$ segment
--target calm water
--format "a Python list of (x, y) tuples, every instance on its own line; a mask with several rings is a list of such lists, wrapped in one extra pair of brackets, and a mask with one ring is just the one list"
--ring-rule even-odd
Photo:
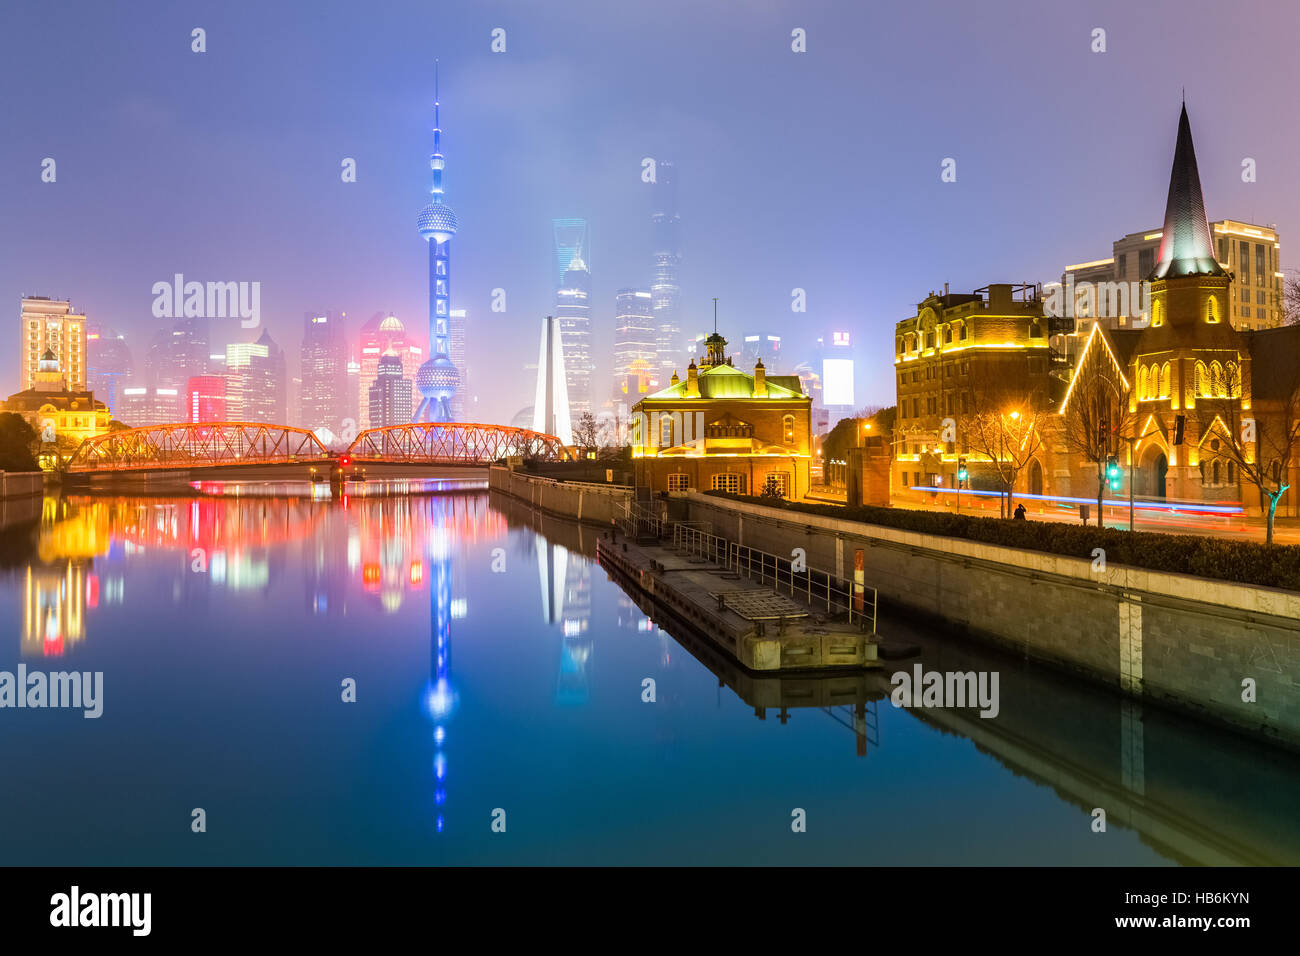
[[(969, 711), (906, 711), (889, 705), (887, 678), (783, 681), (748, 679), (710, 656), (670, 621), (652, 622), (593, 560), (594, 534), (477, 493), (408, 498), (353, 498), (344, 503), (279, 498), (47, 500), (41, 520), (0, 531), (0, 669), (103, 671), (103, 716), (96, 721), (66, 710), (0, 709), (0, 864), (403, 864), (556, 863), (1127, 864), (1300, 862), (1300, 763), (1294, 758), (882, 616), (881, 635), (921, 644), (926, 669), (999, 671), (1002, 713), (986, 721)], [(807, 833), (791, 832), (793, 808), (807, 811)], [(1107, 810), (1107, 832), (1091, 832), (1094, 807)], [(206, 810), (206, 833), (191, 832), (192, 809)], [(642, 702), (643, 679), (655, 680), (657, 701)], [(356, 703), (340, 699), (347, 678), (356, 681)], [(506, 832), (491, 831), (496, 809), (505, 810)]]

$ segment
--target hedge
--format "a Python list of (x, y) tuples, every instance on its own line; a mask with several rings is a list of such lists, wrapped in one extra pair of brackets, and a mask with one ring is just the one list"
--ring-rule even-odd
[(1033, 551), (1091, 559), (1095, 548), (1103, 548), (1107, 563), (1296, 591), (1300, 591), (1300, 545), (1274, 545), (1204, 536), (1138, 532), (1054, 522), (983, 517), (942, 512), (869, 506), (847, 507), (710, 491), (707, 495), (796, 512)]

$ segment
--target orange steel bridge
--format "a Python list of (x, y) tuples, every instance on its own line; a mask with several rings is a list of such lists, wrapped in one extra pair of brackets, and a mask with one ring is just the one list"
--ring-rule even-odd
[(510, 426), (464, 423), (421, 423), (364, 430), (344, 453), (330, 452), (310, 430), (286, 426), (241, 422), (210, 423), (184, 423), (138, 428), (104, 434), (83, 441), (71, 458), (67, 470), (71, 474), (215, 469), (273, 473), (285, 470), (263, 466), (293, 466), (294, 471), (319, 467), (328, 473), (336, 466), (347, 468), (352, 462), (407, 465), (487, 465), (509, 456), (562, 461), (569, 453), (557, 437)]

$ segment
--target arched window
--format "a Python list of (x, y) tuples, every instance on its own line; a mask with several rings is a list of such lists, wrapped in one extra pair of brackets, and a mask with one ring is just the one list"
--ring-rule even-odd
[(1149, 396), (1148, 372), (1146, 365), (1140, 365), (1138, 373), (1138, 397), (1139, 401), (1146, 400)]
[(1205, 482), (1206, 476), (1206, 472), (1205, 461), (1201, 460), (1198, 465), (1199, 470), (1200, 474), (1200, 479), (1203, 485)]
[(1229, 484), (1235, 484), (1236, 480), (1236, 471), (1235, 462), (1229, 460), (1227, 464), (1227, 480)]
[(901, 354), (903, 350), (903, 339), (900, 337), (896, 337), (896, 354)]
[(672, 447), (673, 443), (673, 426), (672, 415), (668, 414), (660, 415), (660, 446), (665, 448)]
[(1208, 369), (1204, 362), (1198, 360), (1196, 364), (1195, 376), (1196, 380), (1195, 390), (1198, 397), (1206, 397), (1210, 395), (1210, 386)]
[(1171, 394), (1172, 371), (1170, 362), (1165, 362), (1161, 369), (1160, 378), (1159, 397), (1163, 399), (1169, 398)]
[(1210, 296), (1207, 301), (1206, 320), (1209, 323), (1215, 323), (1219, 322), (1219, 304), (1216, 296)]
[(1212, 484), (1218, 486), (1221, 482), (1221, 472), (1220, 461), (1219, 459), (1215, 459), (1212, 464)]
[(793, 415), (787, 415), (783, 417), (783, 427), (784, 439), (786, 444), (793, 444), (795, 440), (795, 419)]
[(1215, 397), (1222, 397), (1226, 396), (1226, 390), (1223, 369), (1219, 362), (1215, 361), (1210, 365), (1211, 394)]
[(1228, 362), (1225, 367), (1226, 383), (1226, 394), (1230, 397), (1238, 398), (1241, 394), (1241, 377), (1240, 368), (1236, 362)]
[(1162, 299), (1157, 299), (1152, 302), (1151, 309), (1151, 324), (1157, 327), (1162, 325), (1164, 320), (1164, 304)]

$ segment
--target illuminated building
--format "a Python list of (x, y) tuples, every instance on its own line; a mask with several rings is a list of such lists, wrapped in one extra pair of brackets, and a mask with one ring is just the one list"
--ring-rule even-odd
[(658, 382), (657, 334), (649, 290), (621, 289), (616, 294), (614, 362), (614, 404), (624, 406), (624, 411), (651, 390)]
[(553, 284), (556, 289), (561, 288), (565, 274), (574, 258), (590, 260), (588, 244), (588, 225), (586, 220), (581, 218), (564, 218), (552, 220), (554, 261), (553, 266)]
[(265, 329), (254, 343), (233, 343), (227, 346), (226, 353), (227, 414), (230, 420), (283, 425), (286, 421), (286, 372), (283, 352)]
[[(1154, 234), (1160, 242), (1150, 272), (1141, 277), (1150, 283), (1150, 323), (1141, 328), (1108, 328), (1101, 323), (1090, 330), (1060, 410), (1068, 416), (1076, 382), (1093, 361), (1113, 364), (1129, 387), (1128, 405), (1132, 423), (1113, 449), (1127, 471), (1131, 464), (1134, 496), (1211, 502), (1240, 501), (1252, 512), (1260, 507), (1259, 494), (1245, 482), (1230, 448), (1239, 448), (1249, 464), (1260, 463), (1275, 483), (1296, 485), (1300, 442), (1278, 442), (1278, 437), (1300, 431), (1300, 327), (1260, 327), (1273, 322), (1270, 268), (1276, 267), (1276, 234), (1255, 235), (1245, 223), (1207, 223), (1189, 119), (1184, 105), (1180, 115), (1163, 228)], [(1069, 494), (1096, 493), (1096, 466), (1076, 460), (1070, 463)], [(1257, 289), (1265, 297), (1264, 314), (1245, 315), (1243, 291)], [(1296, 513), (1294, 490), (1280, 504), (1278, 514)], [(1238, 439), (1237, 432), (1248, 420), (1252, 427)], [(1135, 454), (1128, 461), (1129, 438)]]
[(185, 420), (185, 413), (182, 407), (183, 400), (180, 391), (174, 388), (133, 386), (122, 389), (118, 419), (132, 428), (175, 423)]
[(680, 244), (680, 219), (677, 209), (676, 167), (672, 162), (657, 163), (655, 183), (652, 187), (652, 233), (654, 265), (651, 287), (651, 302), (656, 328), (656, 350), (661, 382), (665, 380), (685, 362), (686, 353), (682, 330), (683, 320), (679, 271), (681, 259)]
[(781, 335), (759, 334), (746, 334), (743, 338), (741, 357), (742, 365), (751, 366), (761, 360), (766, 368), (774, 373), (779, 372), (782, 366), (783, 358), (781, 351)]
[(821, 375), (821, 405), (828, 411), (831, 422), (852, 414), (856, 407), (855, 398), (855, 367), (849, 331), (831, 331), (829, 336), (818, 340)]
[(327, 430), (336, 436), (342, 433), (344, 420), (349, 417), (347, 385), (348, 345), (345, 328), (346, 313), (326, 311), (305, 314), (300, 352), (301, 381), (298, 392), (299, 398), (298, 414), (288, 423), (315, 430)]
[(415, 384), (421, 399), (413, 420), (419, 422), (445, 422), (454, 420), (452, 404), (461, 386), (460, 374), (449, 355), (451, 342), (450, 241), (457, 231), (458, 221), (454, 211), (444, 202), (442, 178), (446, 160), (441, 151), (440, 106), (435, 75), (435, 99), (434, 150), (430, 157), (432, 173), (431, 200), (420, 212), (417, 222), (418, 233), (429, 245), (429, 356), (416, 373)]
[(401, 358), (391, 351), (381, 357), (376, 378), (368, 392), (368, 419), (372, 428), (406, 424), (411, 421), (412, 386), (410, 380), (402, 376)]
[(590, 390), (592, 366), (591, 361), (591, 318), (590, 298), (591, 276), (585, 261), (576, 254), (571, 260), (556, 294), (556, 311), (555, 318), (561, 337), (570, 414), (574, 420), (591, 411)]
[(356, 377), (359, 399), (359, 410), (358, 429), (363, 430), (372, 427), (369, 416), (369, 390), (377, 378), (381, 356), (390, 352), (398, 356), (401, 361), (403, 376), (413, 379), (422, 360), (423, 349), (408, 336), (404, 325), (395, 315), (378, 312), (361, 329), (359, 338), (360, 352), (359, 367)]
[(798, 500), (808, 491), (811, 449), (811, 398), (803, 393), (798, 376), (768, 376), (761, 362), (750, 375), (734, 367), (725, 352), (726, 340), (715, 331), (706, 341), (706, 352), (698, 365), (692, 360), (682, 380), (675, 373), (667, 387), (643, 398), (633, 407), (632, 450), (638, 486), (649, 486), (652, 491), (720, 490), (758, 495), (770, 477), (784, 496)]
[(123, 336), (110, 329), (106, 330), (95, 323), (87, 326), (87, 382), (89, 390), (108, 406), (111, 416), (117, 417), (122, 388), (126, 386), (134, 372), (134, 365), (131, 352)]
[[(1279, 327), (1284, 322), (1280, 237), (1276, 227), (1226, 219), (1208, 223), (1213, 258), (1231, 277), (1229, 300), (1225, 305), (1225, 317), (1234, 328), (1247, 331)], [(1161, 249), (1163, 228), (1131, 232), (1113, 243), (1111, 257), (1067, 266), (1060, 282), (1078, 289), (1086, 282), (1096, 286), (1106, 283), (1121, 283), (1130, 290), (1151, 276)], [(1109, 329), (1141, 328), (1147, 320), (1129, 297), (1128, 308), (1116, 308), (1103, 289), (1094, 302), (1077, 292), (1073, 310), (1080, 321), (1078, 345), (1087, 338), (1093, 320)]]
[(3, 404), (3, 410), (21, 415), (37, 433), (42, 443), (38, 458), (43, 468), (55, 468), (57, 458), (69, 456), (83, 440), (109, 431), (110, 414), (107, 406), (94, 398), (90, 391), (69, 389), (55, 353), (47, 348), (29, 378), (31, 385), (28, 389), (10, 396)]
[(450, 331), (449, 354), (452, 363), (460, 374), (460, 385), (450, 403), (454, 421), (477, 421), (472, 411), (474, 400), (470, 393), (471, 371), (468, 365), (467, 344), (466, 340), (467, 310), (453, 308), (450, 313)]
[[(993, 284), (971, 293), (932, 293), (917, 306), (917, 314), (896, 324), (895, 335), (897, 406), (893, 487), (899, 491), (919, 485), (957, 488), (958, 457), (981, 454), (969, 441), (970, 432), (962, 420), (995, 400), (1011, 395), (1038, 409), (1049, 408), (1053, 395), (1051, 371), (1062, 363), (1049, 346), (1049, 326), (1037, 286)], [(1034, 479), (1040, 489), (1043, 482), (1041, 463)], [(953, 430), (945, 436), (944, 419), (952, 419)]]
[(85, 391), (87, 387), (86, 342), (86, 317), (71, 310), (70, 301), (40, 296), (23, 296), (21, 302), (19, 354), (20, 358), (21, 392), (33, 388), (40, 364), (46, 352), (51, 351), (58, 362), (71, 392)]
[(226, 421), (226, 380), (224, 376), (208, 375), (191, 377), (187, 382), (185, 400), (186, 422), (219, 422)]

